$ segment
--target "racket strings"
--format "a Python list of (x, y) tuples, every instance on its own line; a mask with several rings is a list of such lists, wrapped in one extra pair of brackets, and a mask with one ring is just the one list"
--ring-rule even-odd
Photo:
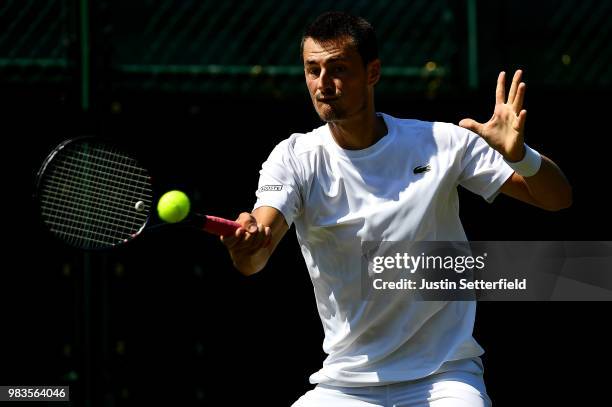
[[(98, 229), (113, 230), (96, 225), (96, 219), (86, 215), (93, 213), (92, 208), (95, 204), (91, 199), (87, 199), (87, 195), (88, 191), (84, 184), (84, 188), (79, 188), (77, 183), (72, 182), (73, 178), (78, 181), (81, 174), (81, 168), (74, 174), (66, 175), (57, 170), (65, 167), (59, 164), (66, 163), (68, 155), (64, 155), (61, 161), (56, 159), (54, 167), (49, 179), (56, 182), (49, 181), (48, 183), (60, 189), (52, 192), (56, 192), (55, 196), (56, 200), (52, 205), (48, 205), (48, 201), (43, 203), (43, 212), (49, 216), (48, 223), (56, 228), (51, 230), (59, 232), (66, 232), (65, 235), (83, 239), (84, 237), (91, 238), (95, 234), (105, 238), (112, 237), (112, 233), (109, 235)], [(82, 189), (85, 199), (85, 206), (83, 210), (79, 211), (73, 206), (75, 190)], [(77, 234), (66, 231), (67, 227)], [(45, 189), (48, 193), (50, 188), (48, 186)], [(65, 205), (67, 210), (61, 210)], [(98, 228), (93, 228), (89, 226), (98, 226)], [(65, 195), (66, 199), (60, 198)]]
[[(116, 207), (113, 209), (108, 209), (110, 204), (112, 206), (117, 202), (109, 199), (97, 192), (93, 192), (88, 195), (88, 191), (70, 183), (62, 183), (63, 180), (54, 179), (50, 179), (44, 191), (55, 198), (57, 201), (61, 201), (63, 205), (75, 205), (75, 210), (83, 209), (87, 210), (91, 203), (90, 197), (95, 197), (99, 200), (101, 215), (107, 214), (117, 216), (130, 218), (134, 216), (133, 211), (125, 209), (122, 207)], [(65, 198), (66, 187), (73, 187), (71, 191), (74, 195), (71, 202)], [(120, 200), (125, 204), (131, 202), (127, 200)], [(147, 216), (143, 213), (141, 215), (143, 219)]]
[[(72, 188), (73, 192), (87, 198), (91, 196), (95, 197), (101, 201), (108, 202), (113, 206), (118, 201), (128, 205), (132, 203), (133, 195), (125, 192), (124, 186), (118, 187), (115, 185), (110, 185), (108, 180), (102, 179), (95, 175), (92, 176), (87, 187), (83, 187), (80, 183), (73, 182), (80, 174), (73, 171), (65, 171), (64, 167), (58, 166), (55, 173), (49, 176), (47, 186), (50, 191), (61, 191), (67, 187)], [(152, 197), (148, 194), (143, 194), (147, 199)], [(112, 198), (109, 198), (109, 194), (112, 194)]]
[[(129, 161), (132, 160), (131, 158), (107, 151), (97, 149), (93, 149), (92, 152), (99, 154), (98, 158), (100, 162), (107, 163), (106, 165), (101, 165), (95, 162), (90, 162), (91, 154), (83, 151), (73, 150), (75, 155), (69, 158), (75, 161), (78, 161), (107, 169), (109, 164), (111, 166), (121, 164), (121, 166), (115, 168), (115, 171), (127, 174), (130, 180), (136, 177), (142, 178), (146, 180), (148, 179), (148, 175), (139, 173), (142, 172), (146, 172), (143, 168), (130, 164)], [(113, 160), (102, 157), (102, 154), (106, 154), (113, 157), (116, 157), (116, 160)], [(121, 163), (117, 160), (128, 161), (124, 163)], [(84, 159), (80, 159), (77, 157), (83, 157)], [(127, 168), (129, 170), (124, 170), (123, 168)]]
[[(96, 156), (86, 156), (85, 154), (83, 158), (77, 157), (67, 157), (65, 164), (69, 165), (72, 168), (80, 169), (84, 165), (92, 166), (93, 168), (97, 168), (102, 174), (109, 169), (108, 167), (114, 163), (106, 159), (102, 165), (91, 161), (91, 158)], [(149, 177), (142, 175), (120, 168), (114, 168), (113, 173), (117, 179), (128, 183), (137, 182), (134, 178), (141, 177), (145, 180)], [(125, 168), (136, 168), (130, 165), (125, 165)], [(110, 181), (114, 183), (118, 182), (112, 179)], [(77, 153), (83, 154), (81, 151)]]
[[(106, 210), (112, 217), (114, 208), (126, 210), (121, 207), (127, 203), (118, 197), (130, 197), (125, 193), (117, 193), (124, 187), (134, 183), (125, 177), (125, 173), (120, 173), (118, 164), (124, 164), (125, 158), (117, 155), (104, 150), (93, 149), (92, 153), (72, 150), (78, 154), (87, 158), (74, 165), (73, 155), (66, 155), (65, 165), (57, 168), (65, 168), (70, 164), (70, 168), (80, 176), (84, 175), (88, 182), (82, 183), (83, 187), (79, 188), (78, 183), (70, 182), (73, 193), (89, 195), (97, 200), (90, 200), (90, 208), (74, 212), (72, 228), (79, 233), (81, 238), (92, 239), (96, 236), (105, 238), (108, 245), (116, 242), (118, 236), (120, 240), (124, 237), (120, 232), (120, 225), (130, 231), (134, 231), (139, 223), (133, 217), (112, 219), (107, 216), (101, 216), (100, 210)], [(134, 207), (128, 201), (128, 208), (134, 213)], [(105, 156), (112, 157), (116, 160), (106, 160)], [(87, 215), (94, 213), (93, 217)], [(104, 199), (106, 195), (110, 199)], [(76, 174), (69, 174), (70, 177)]]
[(75, 142), (60, 150), (51, 162), (41, 185), (41, 207), (44, 220), (53, 232), (69, 243), (78, 247), (97, 248), (115, 245), (130, 239), (142, 229), (150, 213), (152, 202), (152, 192), (149, 175), (136, 161), (117, 150), (98, 143)]
[[(56, 203), (46, 203), (42, 208), (51, 214), (49, 215), (61, 215), (66, 217), (76, 214), (80, 215), (81, 219), (91, 222), (95, 222), (101, 219), (109, 223), (116, 222), (115, 227), (132, 230), (134, 226), (127, 226), (120, 223), (124, 223), (128, 221), (127, 219), (117, 219), (112, 217), (109, 211), (103, 210), (108, 213), (100, 213), (98, 218), (91, 217), (87, 206), (78, 206), (73, 208), (73, 212), (66, 211), (66, 205), (71, 203), (62, 199), (61, 199), (63, 206)], [(142, 221), (147, 220), (144, 217)]]

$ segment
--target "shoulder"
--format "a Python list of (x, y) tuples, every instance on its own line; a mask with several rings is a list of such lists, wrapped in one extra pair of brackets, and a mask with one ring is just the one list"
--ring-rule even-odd
[(448, 147), (465, 144), (469, 135), (470, 131), (448, 122), (432, 121), (428, 121), (405, 118), (397, 118), (383, 113), (386, 123), (394, 128), (399, 136), (400, 141), (410, 140), (411, 143), (418, 142), (426, 144), (432, 142), (441, 147)]
[(313, 171), (313, 165), (324, 150), (326, 143), (325, 131), (327, 130), (325, 125), (306, 133), (294, 133), (290, 136), (277, 144), (269, 155), (267, 159), (262, 165), (262, 170), (279, 174), (293, 174), (297, 179), (306, 180)]
[(447, 136), (454, 133), (461, 133), (467, 130), (451, 123), (436, 121), (428, 121), (409, 118), (398, 118), (382, 112), (386, 124), (390, 125), (396, 129), (401, 133), (427, 133), (437, 135), (442, 135)]
[(319, 150), (325, 146), (326, 142), (325, 136), (326, 126), (324, 125), (306, 133), (294, 133), (289, 137), (278, 143), (272, 152), (271, 156), (275, 156), (279, 155), (288, 156), (297, 159), (302, 156)]

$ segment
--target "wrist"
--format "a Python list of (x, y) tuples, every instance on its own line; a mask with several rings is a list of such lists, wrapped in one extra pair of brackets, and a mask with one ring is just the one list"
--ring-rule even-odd
[(529, 177), (534, 175), (538, 172), (541, 165), (541, 155), (535, 150), (524, 144), (524, 148), (525, 152), (523, 158), (519, 161), (515, 162), (504, 159), (509, 166), (518, 174), (524, 177)]
[(505, 160), (509, 163), (514, 163), (522, 161), (526, 154), (526, 147), (524, 143), (521, 143), (520, 147), (515, 148), (512, 152), (505, 154), (503, 154)]

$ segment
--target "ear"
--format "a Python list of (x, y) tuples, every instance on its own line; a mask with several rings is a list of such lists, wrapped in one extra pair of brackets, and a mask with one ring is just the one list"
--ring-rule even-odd
[(379, 81), (381, 73), (381, 63), (380, 59), (376, 59), (367, 64), (367, 70), (368, 84), (374, 86)]

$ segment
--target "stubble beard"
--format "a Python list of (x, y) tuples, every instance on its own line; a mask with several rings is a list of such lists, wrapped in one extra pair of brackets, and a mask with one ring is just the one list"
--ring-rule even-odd
[(360, 113), (367, 109), (367, 90), (365, 90), (363, 95), (362, 102), (361, 106), (357, 110), (351, 114), (344, 108), (327, 104), (321, 108), (317, 108), (316, 104), (318, 103), (315, 99), (315, 109), (321, 120), (327, 123), (339, 122), (348, 118), (352, 116)]
[(343, 109), (329, 105), (327, 105), (317, 110), (318, 115), (323, 121), (327, 123), (334, 122), (345, 119), (347, 115)]

